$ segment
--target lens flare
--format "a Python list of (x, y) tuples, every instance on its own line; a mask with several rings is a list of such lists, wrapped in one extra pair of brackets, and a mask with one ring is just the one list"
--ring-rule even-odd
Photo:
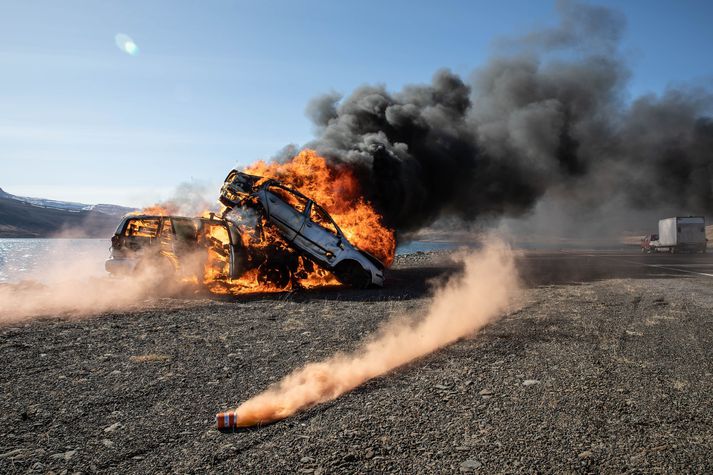
[(139, 52), (139, 48), (132, 38), (125, 34), (120, 33), (115, 36), (115, 42), (118, 48), (124, 52), (132, 56), (136, 56)]

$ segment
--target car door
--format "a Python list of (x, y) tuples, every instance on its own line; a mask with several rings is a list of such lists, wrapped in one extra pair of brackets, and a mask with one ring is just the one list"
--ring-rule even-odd
[(174, 244), (174, 237), (173, 233), (172, 222), (170, 218), (166, 217), (162, 219), (162, 221), (159, 230), (159, 234), (158, 234), (160, 246), (160, 252), (164, 255), (170, 255), (175, 253)]
[(305, 216), (304, 212), (308, 201), (305, 197), (285, 187), (274, 184), (263, 189), (263, 194), (262, 199), (269, 221), (277, 227), (281, 234), (286, 240), (291, 242), (300, 231), (305, 221)]
[(316, 259), (329, 266), (343, 249), (342, 242), (343, 238), (341, 232), (330, 216), (325, 210), (315, 203), (310, 201), (305, 212), (305, 221), (301, 230), (295, 238), (294, 244), (307, 252)]
[(192, 218), (174, 217), (171, 219), (174, 242), (174, 251), (179, 258), (182, 256), (196, 252), (198, 235), (199, 220)]
[(167, 259), (171, 262), (174, 270), (178, 270), (180, 267), (178, 256), (176, 252), (176, 243), (172, 220), (168, 217), (164, 217), (161, 222), (159, 234), (159, 239), (160, 255)]
[(206, 218), (202, 218), (199, 233), (199, 243), (208, 251), (204, 255), (204, 261), (202, 265), (204, 272), (203, 278), (211, 281), (218, 280), (225, 280), (226, 277), (232, 277), (234, 270), (232, 267), (234, 260), (234, 254), (231, 239), (230, 231), (223, 220), (219, 220)]
[(227, 221), (226, 220), (225, 225), (227, 229), (230, 240), (230, 279), (236, 279), (244, 274), (248, 267), (248, 260), (247, 251), (244, 246), (238, 228), (233, 224)]

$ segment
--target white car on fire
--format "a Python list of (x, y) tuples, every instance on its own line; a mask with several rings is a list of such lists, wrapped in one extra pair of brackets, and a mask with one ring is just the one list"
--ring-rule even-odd
[(245, 207), (259, 210), (270, 224), (274, 225), (288, 245), (321, 267), (333, 273), (340, 282), (358, 288), (365, 288), (371, 286), (383, 286), (385, 266), (375, 257), (351, 244), (338, 226), (326, 211), (311, 199), (278, 181), (244, 173), (233, 169), (227, 177), (221, 191), (220, 202), (226, 206), (226, 217), (232, 209)]

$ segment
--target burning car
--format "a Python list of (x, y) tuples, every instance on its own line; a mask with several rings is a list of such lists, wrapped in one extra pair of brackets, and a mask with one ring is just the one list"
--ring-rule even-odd
[(152, 272), (162, 278), (202, 283), (215, 293), (227, 293), (233, 286), (234, 280), (253, 281), (254, 286), (245, 286), (239, 290), (282, 290), (290, 283), (299, 288), (299, 280), (307, 269), (301, 266), (297, 255), (279, 242), (263, 246), (250, 246), (249, 241), (233, 222), (210, 215), (206, 218), (194, 218), (170, 215), (155, 215), (143, 214), (125, 216), (118, 226), (111, 241), (110, 259), (105, 262), (106, 271), (114, 275), (135, 275), (144, 272)]
[(223, 216), (230, 219), (231, 212), (258, 213), (260, 218), (255, 227), (258, 233), (263, 232), (262, 221), (276, 230), (281, 240), (303, 257), (332, 273), (341, 283), (358, 288), (365, 288), (371, 286), (383, 286), (385, 265), (372, 255), (352, 245), (327, 211), (314, 201), (293, 188), (287, 186), (276, 180), (232, 170), (228, 175), (221, 189), (220, 201), (226, 208)]
[(228, 263), (219, 273), (223, 280), (239, 276), (245, 271), (244, 264), (248, 261), (244, 257), (245, 251), (237, 229), (228, 222), (214, 217), (206, 218), (193, 218), (178, 216), (148, 215), (129, 215), (124, 217), (118, 226), (111, 240), (111, 258), (105, 262), (105, 267), (108, 272), (115, 275), (129, 275), (145, 271), (161, 273), (163, 277), (199, 278), (203, 275), (206, 265), (211, 265), (208, 256), (209, 252), (219, 253), (225, 257), (221, 262)]

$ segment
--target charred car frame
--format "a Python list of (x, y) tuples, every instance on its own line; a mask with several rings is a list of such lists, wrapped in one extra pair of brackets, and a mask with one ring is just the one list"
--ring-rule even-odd
[(216, 272), (219, 279), (236, 278), (244, 272), (245, 252), (238, 230), (230, 223), (212, 216), (208, 218), (192, 218), (179, 216), (147, 215), (127, 215), (121, 221), (111, 239), (110, 259), (105, 262), (105, 268), (109, 273), (117, 275), (129, 275), (146, 271), (157, 272), (166, 277), (202, 277), (207, 260), (208, 249), (221, 255), (226, 268)]

